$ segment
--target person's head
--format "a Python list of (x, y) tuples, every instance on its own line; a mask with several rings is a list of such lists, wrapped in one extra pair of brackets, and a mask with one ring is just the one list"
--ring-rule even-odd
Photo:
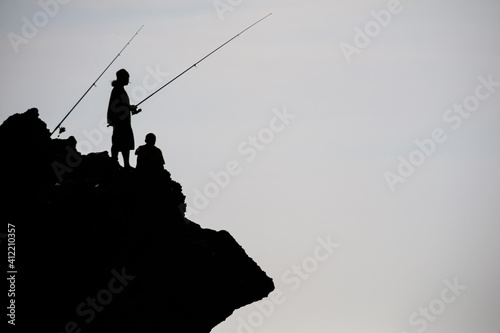
[(120, 69), (120, 70), (116, 72), (116, 80), (112, 82), (112, 86), (124, 86), (129, 84), (129, 80), (130, 76), (128, 72), (124, 69)]
[(155, 145), (156, 141), (156, 136), (152, 133), (150, 133), (146, 135), (145, 140), (146, 144), (151, 145)]

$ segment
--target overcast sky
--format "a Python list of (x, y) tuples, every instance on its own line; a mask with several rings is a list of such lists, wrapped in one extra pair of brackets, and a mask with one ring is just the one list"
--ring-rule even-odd
[(278, 0), (163, 1), (3, 0), (0, 5), (1, 91), (0, 121), (35, 106), (51, 131), (143, 24), (141, 31), (62, 125), (68, 130), (60, 138), (75, 137), (82, 153), (110, 151), (111, 134), (104, 122), (112, 82), (118, 69), (127, 68), (132, 82), (126, 88), (134, 104), (243, 29), (271, 12), (272, 14), (141, 105), (144, 111), (132, 118), (136, 146), (142, 144), (147, 133), (154, 132), (173, 178), (181, 183), (187, 198), (189, 218), (207, 228), (228, 230), (275, 282), (278, 290), (265, 301), (245, 307), (215, 329), (214, 333), (305, 333), (500, 332), (500, 240), (500, 66), (500, 2), (493, 0), (387, 0), (290, 1)]

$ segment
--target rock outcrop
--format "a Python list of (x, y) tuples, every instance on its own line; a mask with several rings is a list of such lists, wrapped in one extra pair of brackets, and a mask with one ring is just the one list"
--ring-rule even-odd
[(16, 315), (16, 329), (36, 327), (39, 332), (121, 332), (210, 332), (212, 328), (224, 320), (236, 309), (266, 297), (274, 288), (273, 282), (245, 252), (227, 231), (208, 230), (184, 218), (185, 200), (180, 184), (172, 180), (167, 170), (153, 174), (141, 174), (133, 170), (122, 169), (106, 152), (83, 155), (76, 150), (76, 140), (72, 137), (65, 140), (51, 139), (45, 123), (40, 120), (37, 109), (31, 109), (24, 113), (12, 115), (0, 127), (0, 173), (3, 194), (2, 221), (15, 225)]

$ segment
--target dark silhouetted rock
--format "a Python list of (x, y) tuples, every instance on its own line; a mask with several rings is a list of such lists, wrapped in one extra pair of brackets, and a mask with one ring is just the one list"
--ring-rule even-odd
[(24, 113), (11, 116), (0, 127), (0, 151), (2, 155), (0, 169), (3, 196), (2, 221), (16, 225), (16, 329), (36, 327), (39, 332), (121, 332), (207, 332), (224, 320), (236, 309), (266, 297), (275, 288), (272, 281), (245, 252), (228, 232), (205, 229), (184, 218), (185, 200), (180, 184), (172, 180), (167, 170), (151, 175), (123, 169), (104, 152), (84, 155), (77, 152), (75, 138), (51, 139), (45, 123), (39, 119), (38, 110), (31, 109)]

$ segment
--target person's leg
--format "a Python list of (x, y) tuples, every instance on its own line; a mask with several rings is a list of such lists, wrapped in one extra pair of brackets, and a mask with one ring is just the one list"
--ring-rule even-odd
[(112, 159), (118, 163), (118, 156), (119, 150), (116, 144), (117, 140), (117, 136), (118, 130), (116, 126), (113, 126), (113, 131), (111, 143), (111, 155)]
[(113, 145), (112, 144), (111, 151), (111, 155), (112, 159), (118, 161), (118, 149)]
[(129, 158), (130, 152), (129, 150), (123, 150), (122, 153), (124, 161), (124, 167), (126, 168), (130, 168)]

